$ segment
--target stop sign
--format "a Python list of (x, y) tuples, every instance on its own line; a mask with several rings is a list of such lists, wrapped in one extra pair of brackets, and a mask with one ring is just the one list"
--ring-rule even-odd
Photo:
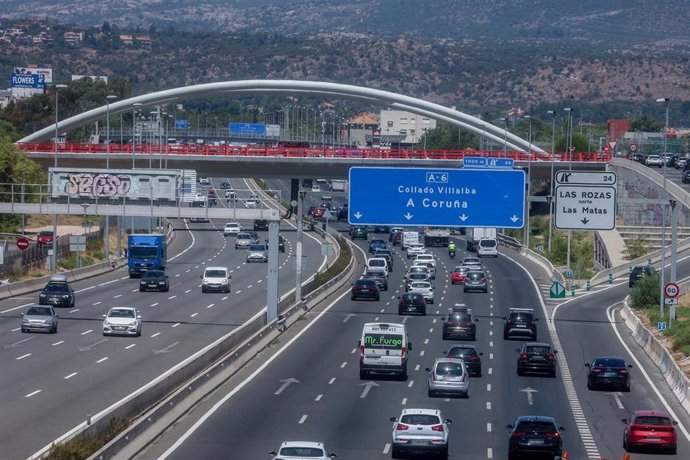
[(24, 237), (21, 237), (17, 239), (16, 244), (18, 248), (18, 249), (23, 250), (27, 249), (29, 246), (29, 241), (28, 239)]

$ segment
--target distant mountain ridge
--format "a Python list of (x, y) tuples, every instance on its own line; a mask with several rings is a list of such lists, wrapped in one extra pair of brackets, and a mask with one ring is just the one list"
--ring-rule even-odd
[(690, 42), (690, 0), (431, 0), (208, 0), (204, 2), (193, 0), (106, 0), (0, 0), (0, 18), (40, 17), (87, 26), (99, 25), (106, 21), (122, 27), (172, 27), (179, 30), (238, 32), (265, 32), (286, 35), (363, 34), (389, 38), (402, 36), (423, 40), (445, 38), (457, 41), (468, 40), (484, 41), (526, 39), (550, 39), (600, 42), (612, 47), (652, 46), (657, 47), (686, 47)]

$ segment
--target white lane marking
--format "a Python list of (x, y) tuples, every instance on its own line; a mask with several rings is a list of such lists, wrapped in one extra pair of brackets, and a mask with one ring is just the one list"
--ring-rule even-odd
[(253, 287), (253, 284), (251, 284), (247, 286), (248, 289)]
[(81, 333), (81, 335), (86, 335), (94, 331), (92, 330), (88, 330), (86, 331)]
[(429, 343), (429, 339), (427, 337), (424, 341), (424, 344), (428, 344)]
[[(96, 286), (90, 286), (82, 289), (76, 290), (75, 289), (75, 293), (80, 293), (86, 291), (91, 290), (96, 288)], [(118, 281), (116, 280), (112, 280), (112, 281), (98, 285), (100, 286), (114, 282)]]
[(171, 300), (177, 297), (178, 296), (175, 295), (168, 297), (168, 300)]
[(194, 313), (189, 316), (192, 317), (192, 318), (197, 316), (198, 314), (199, 313)]
[(491, 447), (487, 448), (487, 459), (493, 459), (493, 451)]
[(406, 405), (407, 401), (407, 398), (403, 398), (401, 403), (402, 405)]
[(487, 410), (491, 410), (491, 402), (487, 401), (486, 404), (486, 408)]
[(425, 352), (426, 351), (422, 350), (420, 352), (420, 357), (424, 356)]
[[(116, 279), (114, 280), (113, 280), (105, 282), (98, 284), (98, 286), (103, 286), (114, 283), (114, 282), (119, 281)], [(86, 289), (84, 289), (80, 290), (82, 291)], [(76, 291), (76, 292), (80, 292), (80, 291)], [(89, 288), (93, 288), (93, 285), (92, 287)]]
[(7, 345), (3, 346), (4, 349), (11, 348), (15, 348), (16, 346), (34, 339), (34, 338), (32, 335), (31, 337), (25, 338), (18, 341), (9, 345)]
[(69, 313), (73, 313), (79, 311), (79, 308), (75, 308), (75, 309), (69, 311)]
[(388, 454), (390, 452), (391, 444), (387, 443), (386, 443), (382, 452), (384, 454)]
[(304, 424), (304, 423), (306, 420), (308, 416), (308, 415), (305, 414), (304, 416), (303, 414), (298, 423), (299, 424)]
[[(646, 371), (622, 338), (615, 325), (615, 314), (612, 310), (616, 304), (607, 307), (606, 312), (610, 324), (620, 342), (626, 350), (636, 366), (637, 371), (642, 373), (646, 381), (662, 403), (665, 408), (674, 420), (680, 420), (673, 410), (670, 405), (659, 391)], [(683, 424), (679, 423), (678, 426), (687, 440), (690, 441), (690, 433), (688, 432)]]
[(489, 368), (488, 370), (488, 374), (491, 375), (492, 375), (492, 368)]
[(162, 333), (158, 332), (156, 333), (152, 335), (151, 334), (151, 338), (152, 338), (156, 337)]
[(178, 327), (181, 323), (178, 322), (178, 323), (173, 324), (172, 326), (173, 328)]
[(493, 341), (490, 341), (489, 344), (490, 347), (493, 347), (494, 345)]
[(491, 329), (489, 332), (490, 337), (491, 336), (493, 335), (493, 331)]
[(491, 384), (487, 384), (487, 392), (490, 392), (492, 387)]
[(228, 296), (225, 296), (221, 298), (222, 301), (228, 299)]
[(16, 360), (21, 360), (28, 357), (32, 355), (31, 353), (26, 353), (28, 354), (25, 354), (16, 358)]
[(124, 276), (120, 278), (120, 280), (124, 280), (129, 278), (128, 274), (127, 276)]
[(15, 332), (20, 330), (21, 328), (22, 327), (18, 327), (10, 330), (13, 332)]
[(489, 359), (493, 359), (494, 357), (493, 353), (490, 353), (489, 355)]
[(130, 349), (134, 347), (135, 346), (137, 345), (133, 343), (134, 344), (131, 344), (125, 347), (125, 349)]
[(242, 290), (238, 290), (234, 292), (236, 292), (236, 294), (238, 294), (242, 292)]
[(345, 367), (347, 364), (347, 362), (343, 362), (340, 367), (341, 369)]
[(191, 289), (187, 289), (186, 291), (185, 289), (185, 294), (191, 292)]
[(116, 295), (112, 298), (116, 299), (122, 297), (122, 294), (117, 294), (119, 295)]
[(182, 275), (178, 273), (178, 274), (175, 275), (175, 277), (179, 277)]
[(334, 383), (336, 379), (335, 377), (334, 377), (330, 379), (328, 383), (330, 385)]
[(420, 366), (418, 363), (415, 367), (415, 371), (419, 371), (420, 367)]
[(321, 400), (323, 396), (324, 395), (320, 394), (315, 398), (315, 402), (316, 400), (317, 402)]
[(99, 305), (103, 302), (99, 301), (94, 303), (91, 305), (95, 306)]
[(77, 372), (73, 372), (73, 373), (66, 375), (68, 376), (66, 376), (62, 378), (66, 380), (68, 379), (72, 378), (72, 377), (77, 375), (78, 374)]
[(109, 359), (108, 357), (104, 357), (102, 358), (95, 362), (97, 363), (101, 363)]
[(489, 421), (487, 424), (487, 432), (492, 432), (492, 425)]
[(34, 391), (30, 393), (25, 395), (26, 398), (28, 398), (33, 396), (43, 391), (41, 390), (38, 390)]
[(136, 292), (140, 290), (137, 288), (138, 289), (133, 289), (132, 292)]
[(1, 311), (0, 313), (6, 313), (19, 309), (32, 305), (33, 305), (33, 303), (30, 303), (26, 304), (20, 305), (16, 307)]
[(411, 388), (413, 385), (414, 384), (414, 380), (410, 380), (408, 383), (408, 388)]
[(211, 304), (210, 304), (207, 306), (205, 307), (208, 309), (212, 308), (215, 304), (213, 303)]
[(157, 302), (156, 302), (154, 303), (149, 306), (154, 307), (160, 304)]
[(52, 346), (56, 346), (61, 344), (64, 343), (64, 340), (63, 340), (56, 342), (52, 344)]

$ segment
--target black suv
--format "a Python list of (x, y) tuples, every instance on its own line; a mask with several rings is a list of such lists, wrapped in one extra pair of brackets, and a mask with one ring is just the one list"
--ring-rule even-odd
[(591, 390), (597, 388), (616, 387), (626, 392), (630, 392), (630, 369), (632, 369), (632, 365), (628, 365), (623, 358), (611, 357), (597, 357), (590, 363), (584, 363), (588, 369), (587, 380), (587, 388)]
[(509, 315), (505, 319), (504, 331), (503, 335), (505, 340), (515, 336), (522, 337), (529, 337), (532, 341), (537, 341), (537, 331), (536, 322), (539, 318), (535, 318), (533, 309), (519, 308), (510, 308)]
[(54, 275), (50, 280), (46, 286), (42, 289), (39, 295), (39, 305), (51, 305), (55, 307), (67, 307), (74, 308), (76, 297), (74, 291), (67, 281), (67, 278), (63, 275)]
[(475, 345), (460, 344), (451, 346), (449, 350), (443, 354), (448, 358), (462, 359), (465, 363), (469, 375), (475, 377), (481, 377), (482, 373), (482, 365), (480, 356), (484, 354), (480, 352), (479, 353)]
[(398, 315), (402, 315), (408, 312), (414, 312), (419, 313), (424, 316), (426, 313), (426, 303), (422, 294), (418, 292), (407, 292), (399, 296)]
[(517, 375), (520, 376), (527, 373), (547, 373), (551, 378), (555, 378), (556, 374), (556, 355), (557, 351), (552, 349), (550, 345), (546, 343), (540, 343), (535, 342), (531, 343), (526, 343), (520, 348), (514, 349), (518, 353), (517, 360)]
[(266, 231), (269, 229), (269, 225), (268, 220), (264, 219), (256, 219), (255, 221), (254, 219), (253, 227), (254, 231)]
[(629, 278), (629, 287), (633, 287), (639, 281), (646, 276), (651, 276), (656, 275), (656, 271), (654, 267), (650, 265), (641, 265), (639, 266), (635, 266), (630, 273)]
[(536, 455), (542, 455), (547, 454), (552, 458), (556, 457), (560, 458), (562, 454), (562, 438), (560, 432), (565, 429), (562, 427), (558, 427), (554, 418), (547, 416), (519, 416), (512, 425), (507, 425), (507, 428), (511, 430), (511, 435), (509, 441), (509, 460), (515, 460), (519, 458), (532, 458)]
[(285, 240), (283, 236), (279, 234), (278, 237), (278, 248), (280, 253), (284, 253), (285, 251)]
[(450, 309), (447, 317), (441, 318), (444, 322), (442, 332), (442, 339), (445, 340), (453, 338), (457, 338), (471, 340), (476, 340), (476, 321), (473, 319), (471, 309), (461, 306), (455, 306)]
[(163, 271), (159, 270), (150, 270), (145, 273), (140, 281), (139, 291), (141, 292), (153, 290), (156, 291), (169, 292), (169, 278), (167, 274)]

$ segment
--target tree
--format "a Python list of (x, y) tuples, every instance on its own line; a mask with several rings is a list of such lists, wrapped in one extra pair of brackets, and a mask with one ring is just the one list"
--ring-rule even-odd
[(649, 252), (645, 239), (641, 237), (636, 237), (626, 243), (626, 247), (623, 251), (623, 255), (626, 260), (633, 260), (643, 256)]
[(651, 117), (644, 115), (640, 117), (631, 121), (630, 129), (631, 131), (650, 132), (662, 132), (665, 125), (661, 121)]
[(101, 32), (104, 34), (109, 34), (111, 31), (111, 27), (108, 21), (104, 21), (104, 22), (101, 28)]

